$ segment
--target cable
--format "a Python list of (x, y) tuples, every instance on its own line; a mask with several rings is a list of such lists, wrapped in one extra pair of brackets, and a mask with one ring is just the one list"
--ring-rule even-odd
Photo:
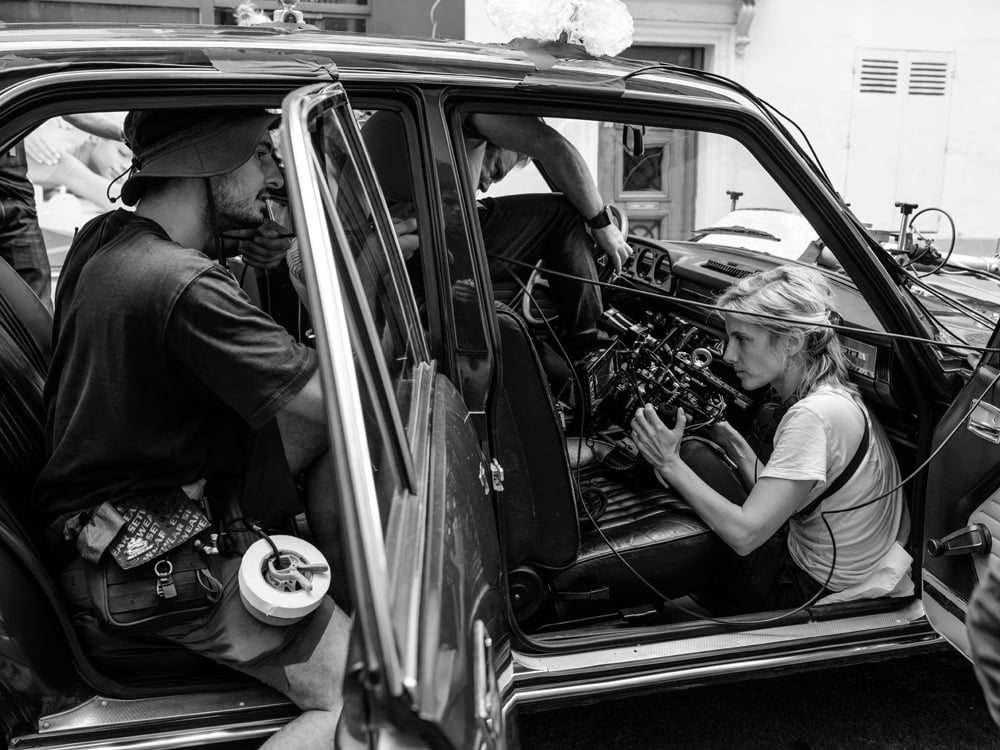
[[(918, 275), (918, 278), (923, 278), (938, 272), (945, 266), (951, 257), (956, 245), (957, 236), (955, 223), (950, 214), (942, 209), (935, 207), (927, 207), (915, 213), (910, 220), (910, 226), (912, 231), (917, 234), (921, 234), (914, 227), (914, 223), (918, 217), (925, 213), (935, 211), (941, 213), (949, 222), (951, 230), (951, 240), (949, 248), (946, 254), (936, 267), (922, 274)], [(929, 248), (931, 243), (928, 242), (927, 247)], [(911, 264), (917, 260), (914, 258)]]
[[(878, 337), (883, 339), (915, 342), (960, 349), (965, 349), (985, 353), (1000, 353), (1000, 348), (979, 346), (968, 344), (955, 344), (919, 336), (875, 330), (834, 323), (809, 321), (757, 312), (741, 311), (741, 316), (773, 320), (809, 327), (833, 329), (838, 332)], [(580, 277), (546, 268), (539, 268), (541, 273), (610, 289), (619, 293), (661, 300), (667, 300), (684, 305), (721, 313), (730, 312), (725, 308), (714, 304), (685, 299), (681, 299), (659, 292), (653, 292), (620, 286), (613, 282), (606, 282)], [(534, 268), (532, 264), (509, 258), (493, 253), (487, 253), (488, 257), (513, 265)]]
[[(709, 621), (729, 627), (740, 628), (750, 625), (765, 625), (785, 620), (807, 609), (825, 595), (836, 569), (837, 551), (836, 540), (827, 516), (865, 508), (899, 491), (925, 469), (947, 444), (1000, 379), (999, 371), (936, 449), (908, 475), (885, 492), (857, 505), (835, 510), (820, 510), (820, 517), (830, 537), (832, 546), (830, 569), (823, 584), (807, 601), (796, 607), (773, 617), (748, 619), (740, 615), (732, 616), (739, 619), (723, 619), (692, 610), (665, 595), (624, 557), (597, 522), (589, 506), (585, 502), (580, 504), (591, 523), (607, 547), (630, 572), (634, 576), (667, 606), (672, 607), (696, 619)], [(556, 335), (543, 310), (528, 288), (513, 272), (509, 272), (530, 302), (534, 306), (564, 358), (570, 365), (571, 374), (581, 399), (583, 392), (582, 383), (568, 354)], [(582, 441), (578, 439), (576, 460), (574, 467), (577, 487), (581, 487), (579, 462), (582, 454)], [(585, 432), (586, 409), (581, 409), (579, 422), (581, 435)], [(698, 304), (718, 310), (718, 306)], [(830, 324), (830, 328), (838, 329), (844, 327)], [(496, 255), (491, 256), (504, 261), (509, 260)], [(773, 318), (778, 316), (763, 316)]]
[[(789, 141), (795, 150), (812, 162), (829, 189), (839, 197), (814, 148), (802, 128), (793, 120), (772, 104), (762, 99), (738, 82), (713, 72), (673, 65), (668, 63), (660, 63), (639, 68), (621, 77), (622, 82), (647, 72), (654, 71), (672, 72), (691, 77), (723, 84), (747, 97)], [(799, 133), (808, 148), (808, 154), (790, 133), (781, 121), (782, 119), (791, 124)]]
[[(981, 324), (990, 328), (994, 327), (995, 323), (982, 313), (960, 302), (949, 297), (940, 290), (933, 287), (922, 281), (922, 277), (916, 276), (911, 277), (915, 284), (929, 294), (942, 300), (954, 305), (956, 309), (974, 319)], [(938, 321), (937, 321), (940, 326), (947, 331), (946, 327)]]
[(245, 524), (255, 533), (269, 544), (272, 549), (272, 558), (276, 569), (282, 569), (284, 566), (282, 562), (282, 557), (280, 552), (276, 545), (270, 537), (257, 522), (245, 518)]
[[(832, 567), (826, 583), (812, 599), (795, 609), (773, 618), (752, 621), (742, 620), (736, 621), (712, 617), (690, 609), (665, 595), (629, 562), (614, 545), (603, 529), (599, 525), (590, 508), (586, 503), (580, 503), (589, 520), (607, 547), (624, 566), (645, 586), (668, 606), (673, 607), (696, 619), (706, 620), (732, 627), (740, 627), (747, 624), (764, 624), (788, 618), (814, 603), (824, 591), (833, 573)], [(569, 364), (573, 380), (578, 390), (579, 398), (583, 399), (583, 387), (572, 361), (559, 340), (539, 304), (525, 284), (511, 271), (511, 276), (521, 288), (525, 295), (538, 312), (546, 327), (559, 349), (560, 353)], [(581, 487), (580, 470), (579, 464), (582, 453), (582, 441), (577, 441), (577, 454), (573, 469), (577, 487)], [(581, 434), (585, 432), (586, 409), (581, 409), (579, 427)], [(832, 537), (832, 531), (824, 518), (828, 529)]]
[(811, 606), (824, 595), (835, 571), (837, 553), (835, 536), (826, 516), (861, 509), (895, 493), (911, 481), (935, 458), (1000, 379), (999, 371), (984, 390), (937, 448), (906, 477), (902, 479), (887, 491), (860, 504), (842, 509), (820, 511), (820, 516), (831, 539), (832, 550), (830, 570), (821, 588), (804, 603), (777, 616), (765, 618), (747, 619), (737, 615), (740, 619), (725, 619), (713, 617), (689, 609), (664, 594), (629, 563), (614, 546), (597, 524), (588, 507), (584, 504), (584, 511), (608, 547), (636, 578), (667, 604), (695, 618), (737, 628), (749, 625), (769, 624), (787, 619)]

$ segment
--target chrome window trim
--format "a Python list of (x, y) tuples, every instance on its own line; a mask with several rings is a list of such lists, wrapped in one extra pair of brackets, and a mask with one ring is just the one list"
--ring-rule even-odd
[[(315, 86), (290, 93), (283, 104), (282, 144), (289, 176), (287, 183), (299, 236), (319, 355), (321, 379), (339, 490), (343, 497), (353, 500), (340, 505), (345, 512), (345, 527), (359, 531), (360, 539), (348, 534), (348, 549), (355, 604), (355, 616), (362, 629), (366, 662), (369, 670), (378, 671), (387, 690), (396, 697), (403, 693), (402, 674), (392, 628), (386, 555), (367, 441), (356, 438), (366, 432), (348, 325), (347, 308), (341, 289), (341, 280), (334, 261), (335, 246), (327, 231), (325, 202), (319, 186), (308, 176), (315, 165), (309, 134), (309, 114), (333, 95), (346, 97), (340, 84)], [(329, 216), (341, 248), (349, 244), (337, 215)]]
[[(60, 38), (28, 44), (29, 36), (10, 42), (3, 41), (0, 33), (0, 54), (15, 54), (21, 50), (30, 53), (84, 50), (96, 50), (98, 42), (102, 51), (112, 51), (117, 49), (136, 50), (231, 49), (306, 52), (334, 52), (340, 54), (369, 54), (373, 51), (381, 51), (376, 43), (380, 37), (371, 37), (374, 42), (356, 43), (324, 40), (323, 36), (307, 35), (298, 36), (253, 38), (249, 36), (220, 36), (216, 38), (197, 35), (189, 37), (163, 37), (156, 39), (142, 39), (131, 37), (97, 39), (93, 38), (81, 39)], [(391, 54), (399, 61), (412, 60), (431, 60), (444, 63), (481, 62), (484, 58), (483, 52), (460, 50), (442, 44), (440, 47), (431, 45), (420, 49), (394, 47)], [(508, 67), (512, 70), (536, 71), (535, 63), (514, 56), (518, 53), (510, 52), (510, 57), (489, 53), (488, 59), (492, 67)], [(168, 24), (167, 31), (172, 31)]]
[(409, 690), (417, 686), (419, 651), (420, 613), (426, 543), (427, 503), (427, 476), (431, 453), (430, 423), (436, 371), (435, 362), (420, 364), (415, 371), (413, 397), (410, 408), (407, 431), (412, 453), (415, 476), (413, 493), (397, 500), (386, 535), (386, 547), (388, 551), (394, 629), (401, 641), (399, 646), (402, 663), (404, 684)]

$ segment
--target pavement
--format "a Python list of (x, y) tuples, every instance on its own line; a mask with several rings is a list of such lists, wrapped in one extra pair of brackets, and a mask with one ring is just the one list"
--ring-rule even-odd
[(1000, 731), (992, 721), (970, 663), (951, 650), (875, 663), (663, 693), (522, 715), (519, 724), (522, 750), (575, 750), (579, 748), (611, 748), (629, 750), (660, 748), (753, 750), (988, 750), (1000, 747)]

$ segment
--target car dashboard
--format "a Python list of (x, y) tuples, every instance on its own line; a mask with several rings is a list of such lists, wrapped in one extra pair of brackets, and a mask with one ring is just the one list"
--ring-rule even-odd
[[(729, 367), (720, 362), (725, 336), (722, 318), (716, 311), (704, 305), (713, 305), (724, 289), (741, 278), (791, 262), (785, 259), (730, 247), (694, 242), (653, 240), (632, 235), (629, 242), (634, 251), (615, 282), (616, 289), (605, 291), (605, 299), (633, 319), (646, 320), (668, 313), (678, 315), (717, 337), (716, 350), (720, 367)], [(847, 278), (834, 272), (820, 269), (827, 278), (837, 296), (839, 312), (846, 328), (863, 330), (840, 335), (851, 376), (868, 402), (898, 411), (907, 400), (899, 385), (904, 379), (892, 375), (898, 365), (891, 346), (883, 337), (865, 335), (864, 329), (876, 333), (884, 331), (871, 306)]]

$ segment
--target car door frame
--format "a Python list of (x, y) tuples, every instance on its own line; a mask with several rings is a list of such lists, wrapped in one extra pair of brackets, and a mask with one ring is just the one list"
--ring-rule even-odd
[[(348, 468), (337, 476), (354, 593), (358, 653), (363, 666), (351, 676), (364, 690), (344, 689), (348, 695), (363, 693), (367, 704), (360, 712), (372, 728), (381, 723), (380, 740), (392, 744), (407, 735), (436, 747), (504, 747), (492, 636), (504, 634), (504, 606), (499, 591), (499, 554), (493, 520), (488, 467), (459, 391), (429, 363), (419, 367), (405, 435), (402, 420), (386, 399), (400, 453), (405, 455), (409, 494), (403, 505), (405, 521), (389, 518), (388, 538), (383, 540), (381, 522), (371, 511), (378, 507), (365, 441), (356, 439), (364, 427), (352, 365), (352, 342), (347, 320), (362, 307), (355, 298), (361, 295), (358, 278), (343, 279), (335, 261), (336, 252), (351, 270), (346, 232), (318, 182), (309, 135), (310, 120), (324, 109), (341, 107), (339, 121), (359, 160), (357, 166), (371, 190), (372, 223), (394, 255), (395, 271), (402, 271), (402, 258), (354, 118), (340, 84), (308, 86), (287, 96), (284, 103), (283, 153), (289, 176), (289, 194), (300, 239), (325, 391), (337, 466)], [(410, 292), (408, 315), (416, 321), (415, 305)], [(412, 531), (411, 548), (399, 544)], [(468, 569), (479, 570), (479, 575), (466, 577)], [(387, 540), (397, 544), (387, 555)]]
[[(969, 602), (991, 559), (1000, 558), (1000, 519), (1000, 492), (1000, 328), (998, 324), (972, 375), (934, 430), (934, 452), (927, 471), (928, 502), (924, 506), (923, 535), (925, 549), (922, 562), (922, 600), (931, 626), (966, 657), (971, 658), (971, 650), (965, 623)], [(964, 468), (958, 477), (953, 469), (957, 464)]]

